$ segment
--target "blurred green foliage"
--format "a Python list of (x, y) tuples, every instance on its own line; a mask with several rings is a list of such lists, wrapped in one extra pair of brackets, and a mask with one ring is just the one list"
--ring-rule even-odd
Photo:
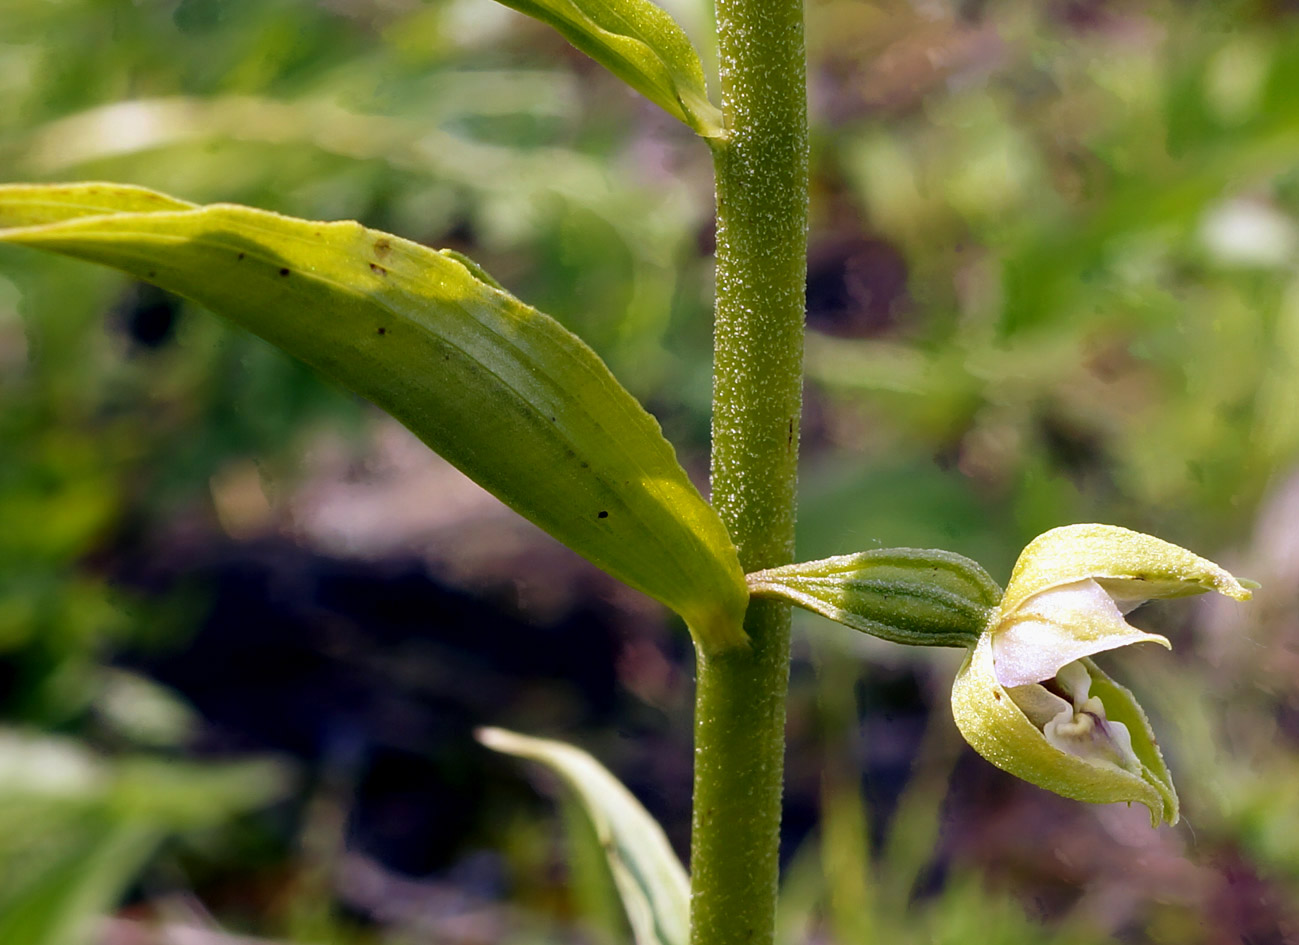
[(0, 740), (0, 940), (28, 945), (58, 945), (91, 940), (97, 915), (114, 906), (129, 882), (168, 832), (211, 826), (243, 808), (263, 805), (284, 791), (283, 774), (271, 765), (254, 763), (201, 766), (138, 757), (106, 762), (76, 744), (62, 740), (5, 733)]
[[(945, 800), (957, 749), (932, 733), (889, 827), (862, 805), (856, 769), (859, 703), (827, 708), (827, 693), (857, 692), (858, 671), (795, 682), (792, 724), (807, 723), (824, 821), (789, 863), (785, 927), (792, 943), (813, 934), (923, 941), (1281, 941), (1298, 897), (1299, 753), (1294, 483), (1299, 419), (1299, 17), (1282, 2), (810, 0), (807, 10), (815, 137), (809, 386), (799, 552), (804, 559), (891, 545), (942, 546), (978, 559), (1000, 580), (1028, 538), (1064, 521), (1107, 521), (1162, 535), (1265, 583), (1249, 612), (1155, 610), (1179, 649), (1130, 664), (1127, 677), (1153, 711), (1193, 829), (1139, 841), (1090, 808), (1057, 807), (995, 780), (1023, 804)], [(5, 0), (0, 16), (0, 173), (8, 180), (111, 179), (154, 187), (197, 202), (238, 201), (311, 218), (349, 218), (470, 254), (516, 293), (582, 334), (659, 417), (690, 466), (705, 456), (709, 399), (709, 159), (700, 143), (537, 25), (483, 0), (191, 1), (139, 4), (100, 0)], [(252, 338), (95, 268), (4, 249), (0, 270), (0, 713), (24, 732), (64, 733), (112, 750), (75, 804), (13, 786), (14, 761), (0, 755), (0, 821), (24, 823), (48, 842), (36, 870), (22, 830), (0, 845), (0, 930), (21, 897), (78, 896), (91, 913), (118, 901), (164, 835), (217, 823), (273, 791), (198, 792), (166, 710), (147, 710), (143, 730), (113, 715), (104, 661), (124, 642), (176, 638), (199, 605), (153, 600), (112, 583), (115, 556), (181, 521), (215, 527), (209, 482), (230, 465), (253, 460), (269, 480), (291, 482), (303, 447), (320, 428), (359, 432), (369, 412)], [(808, 619), (803, 644), (825, 667), (858, 661), (931, 679), (939, 707), (953, 670), (939, 658), (848, 639)], [(621, 934), (587, 868), (568, 906), (530, 886), (519, 901), (539, 914), (585, 913), (609, 940)], [(539, 820), (503, 824), (509, 862), (545, 870), (551, 838)], [(186, 800), (145, 809), (113, 800), (132, 777)], [(708, 59), (706, 3), (671, 4)], [(359, 941), (347, 927), (302, 920), (313, 941)], [(289, 935), (295, 925), (278, 914), (239, 920), (267, 935)], [(167, 763), (136, 769), (141, 751)]]

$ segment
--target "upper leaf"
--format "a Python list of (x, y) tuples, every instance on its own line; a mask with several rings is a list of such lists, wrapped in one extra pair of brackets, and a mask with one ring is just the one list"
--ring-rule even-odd
[(718, 138), (724, 135), (720, 110), (708, 99), (702, 64), (688, 37), (668, 13), (649, 0), (500, 0), (503, 4), (553, 26), (575, 46), (705, 138)]
[(484, 728), (476, 733), (483, 744), (497, 751), (540, 762), (556, 772), (575, 791), (591, 821), (605, 854), (638, 945), (686, 945), (689, 935), (689, 878), (658, 823), (614, 776), (587, 753), (561, 742), (525, 736), (502, 729)]
[(351, 222), (316, 223), (234, 205), (197, 207), (130, 186), (86, 185), (0, 186), (0, 240), (108, 264), (205, 305), (280, 347), (389, 412), (440, 454), (521, 514), (612, 574), (681, 613), (705, 649), (741, 644), (747, 591), (733, 544), (718, 516), (692, 485), (656, 422), (618, 382), (590, 348), (554, 320), (517, 300), (455, 257)]

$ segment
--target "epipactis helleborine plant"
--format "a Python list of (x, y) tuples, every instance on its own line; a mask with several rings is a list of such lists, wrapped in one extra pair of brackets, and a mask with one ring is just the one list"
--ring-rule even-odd
[(1016, 776), (1070, 798), (1092, 802), (1140, 802), (1150, 809), (1153, 824), (1178, 821), (1178, 799), (1145, 713), (1130, 692), (1101, 671), (1089, 657), (1101, 652), (1134, 643), (1153, 642), (1172, 648), (1166, 637), (1137, 630), (1123, 616), (1146, 600), (1187, 596), (1214, 590), (1238, 600), (1248, 600), (1251, 592), (1223, 568), (1171, 543), (1119, 527), (1089, 524), (1056, 528), (1034, 539), (1020, 555), (1002, 599), (956, 677), (952, 697), (955, 722), (966, 740), (988, 760)]

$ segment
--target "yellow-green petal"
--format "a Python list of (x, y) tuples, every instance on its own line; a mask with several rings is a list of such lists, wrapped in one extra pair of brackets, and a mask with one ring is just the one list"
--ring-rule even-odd
[(1110, 764), (1095, 762), (1054, 748), (1011, 699), (994, 675), (991, 634), (985, 634), (971, 651), (956, 678), (952, 695), (953, 717), (964, 738), (981, 756), (1009, 773), (1065, 797), (1093, 803), (1138, 802), (1149, 808), (1153, 826), (1165, 820), (1175, 824), (1178, 818), (1177, 797), (1146, 717), (1130, 692), (1109, 679), (1089, 660), (1083, 661), (1093, 679), (1093, 692), (1101, 697), (1110, 718), (1128, 726), (1134, 749), (1145, 770), (1140, 776)]
[(1148, 719), (1132, 692), (1115, 681), (1089, 659), (1083, 661), (1091, 676), (1091, 694), (1100, 698), (1105, 707), (1109, 720), (1126, 725), (1131, 739), (1133, 751), (1142, 764), (1146, 779), (1164, 798), (1166, 819), (1171, 823), (1177, 823), (1179, 805), (1169, 772)]

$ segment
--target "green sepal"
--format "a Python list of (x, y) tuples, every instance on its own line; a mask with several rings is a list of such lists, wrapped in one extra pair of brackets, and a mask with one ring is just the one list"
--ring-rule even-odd
[(595, 59), (633, 88), (704, 137), (714, 139), (725, 137), (721, 112), (708, 98), (703, 69), (698, 55), (684, 31), (667, 12), (648, 0), (499, 0), (503, 4), (553, 26), (578, 49)]
[(1029, 598), (1052, 588), (1088, 579), (1095, 580), (1118, 601), (1133, 601), (1190, 596), (1215, 590), (1238, 601), (1251, 598), (1248, 587), (1220, 566), (1181, 547), (1156, 537), (1117, 526), (1098, 524), (1079, 524), (1053, 528), (1034, 539), (1022, 552), (1014, 568), (1001, 607), (1003, 614), (1012, 614)]
[(752, 596), (784, 600), (860, 631), (894, 642), (913, 645), (973, 647), (1002, 596), (1002, 590), (979, 564), (958, 554), (936, 549), (895, 548), (875, 550), (811, 561), (750, 573), (746, 578)]
[(524, 304), (459, 258), (352, 222), (312, 222), (230, 204), (201, 207), (135, 187), (106, 184), (0, 186), (0, 240), (110, 265), (200, 303), (269, 341), (390, 413), (436, 451), (509, 506), (606, 571), (667, 605), (683, 617), (703, 650), (714, 651), (746, 644), (742, 623), (748, 596), (733, 543), (720, 519), (691, 483), (657, 424), (587, 345), (553, 319)]
[(1112, 764), (1081, 757), (1056, 748), (1026, 716), (995, 677), (991, 634), (985, 634), (971, 651), (957, 675), (952, 692), (953, 717), (963, 737), (980, 755), (1012, 775), (1071, 799), (1096, 803), (1137, 802), (1149, 807), (1153, 827), (1165, 820), (1175, 824), (1179, 817), (1177, 796), (1147, 717), (1131, 692), (1111, 679), (1089, 659), (1080, 660), (1091, 678), (1092, 692), (1103, 700), (1108, 718), (1126, 725), (1142, 771), (1129, 771)]

